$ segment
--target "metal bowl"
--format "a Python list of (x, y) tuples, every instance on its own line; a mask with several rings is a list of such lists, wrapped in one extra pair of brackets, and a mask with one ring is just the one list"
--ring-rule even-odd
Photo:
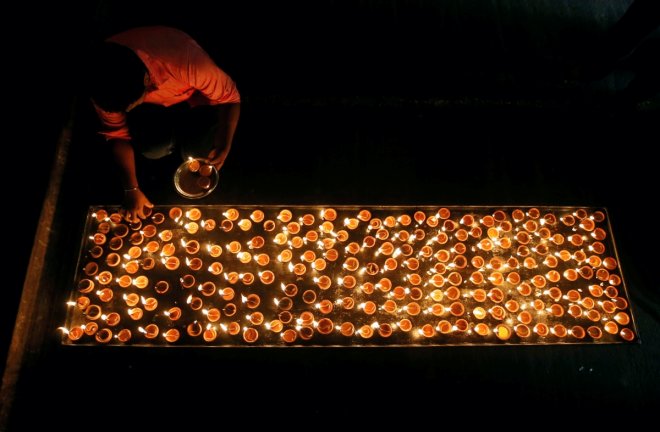
[[(179, 166), (174, 175), (174, 184), (177, 191), (181, 196), (191, 199), (198, 199), (208, 195), (218, 186), (219, 175), (217, 170), (214, 166), (209, 164), (207, 159), (199, 158), (189, 158)], [(206, 175), (204, 167), (210, 167), (210, 174)]]

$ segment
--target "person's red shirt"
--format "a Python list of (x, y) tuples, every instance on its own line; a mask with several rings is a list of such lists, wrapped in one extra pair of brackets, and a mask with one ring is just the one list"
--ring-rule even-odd
[[(203, 105), (212, 105), (240, 102), (240, 95), (233, 80), (219, 68), (204, 50), (186, 33), (173, 28), (159, 26), (135, 28), (111, 37), (107, 40), (123, 45), (133, 50), (145, 64), (151, 84), (147, 88), (143, 103), (149, 103), (167, 106), (186, 101), (192, 106)], [(131, 139), (126, 120), (126, 112), (112, 113), (104, 111), (94, 105), (103, 125), (102, 135), (109, 139)]]

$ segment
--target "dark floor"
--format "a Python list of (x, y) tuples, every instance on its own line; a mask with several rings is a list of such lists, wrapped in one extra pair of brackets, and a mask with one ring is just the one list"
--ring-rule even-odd
[[(62, 41), (79, 47), (92, 36), (134, 24), (160, 22), (180, 25), (208, 46), (239, 84), (243, 97), (241, 120), (233, 150), (223, 170), (217, 191), (199, 203), (372, 204), (531, 204), (604, 206), (609, 209), (623, 269), (642, 341), (641, 345), (417, 349), (193, 349), (104, 349), (60, 347), (55, 329), (64, 319), (63, 298), (70, 282), (87, 205), (118, 203), (121, 197), (109, 161), (94, 134), (95, 120), (84, 98), (75, 105), (74, 136), (47, 260), (51, 273), (52, 296), (43, 299), (45, 342), (29, 356), (19, 385), (11, 423), (17, 431), (35, 425), (34, 407), (47, 407), (62, 414), (52, 420), (73, 430), (73, 406), (80, 426), (86, 418), (112, 423), (123, 417), (115, 410), (129, 406), (128, 418), (166, 410), (171, 417), (223, 423), (212, 412), (333, 415), (355, 409), (374, 414), (398, 405), (427, 411), (445, 407), (463, 412), (479, 403), (487, 413), (499, 409), (493, 404), (503, 400), (507, 409), (602, 409), (603, 405), (646, 415), (660, 403), (660, 292), (657, 288), (655, 254), (648, 244), (656, 216), (637, 198), (655, 185), (656, 161), (643, 149), (657, 140), (659, 111), (651, 96), (624, 106), (616, 97), (626, 82), (625, 70), (596, 83), (579, 84), (565, 80), (579, 47), (622, 14), (628, 2), (613, 2), (604, 9), (593, 2), (574, 6), (527, 1), (515, 7), (505, 2), (488, 3), (493, 10), (477, 12), (459, 2), (391, 2), (376, 5), (360, 1), (349, 10), (331, 1), (303, 9), (314, 18), (297, 22), (289, 13), (292, 7), (269, 6), (249, 14), (249, 6), (227, 5), (225, 12), (238, 18), (218, 30), (211, 17), (185, 12), (176, 19), (161, 11), (147, 21), (147, 9), (122, 16), (125, 2), (99, 2), (97, 10), (89, 7), (90, 23), (73, 22), (54, 39), (45, 41), (47, 55), (72, 63), (75, 49), (52, 52)], [(42, 144), (37, 155), (28, 145), (17, 148), (16, 160), (29, 160), (37, 186), (32, 193), (17, 196), (25, 225), (7, 281), (7, 312), (1, 315), (0, 355), (5, 353), (41, 203), (58, 133), (69, 111), (66, 68), (55, 75), (64, 84), (55, 86), (51, 109), (34, 132)], [(170, 182), (177, 161), (174, 157), (154, 163), (141, 162), (141, 184), (155, 203), (181, 203)], [(267, 32), (258, 42), (223, 43), (224, 38), (242, 39), (259, 29)], [(113, 386), (128, 389), (119, 406), (109, 388)], [(438, 396), (429, 399), (416, 396), (429, 387)]]

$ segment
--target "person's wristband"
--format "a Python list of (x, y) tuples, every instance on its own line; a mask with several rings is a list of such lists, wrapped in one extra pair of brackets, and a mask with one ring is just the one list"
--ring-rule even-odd
[(136, 191), (140, 188), (137, 186), (132, 188), (126, 189), (124, 189), (124, 192), (131, 192)]

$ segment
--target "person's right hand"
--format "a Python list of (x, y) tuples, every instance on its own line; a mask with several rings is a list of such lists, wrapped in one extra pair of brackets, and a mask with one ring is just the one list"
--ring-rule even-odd
[(128, 222), (136, 222), (140, 219), (144, 219), (148, 216), (145, 213), (145, 208), (153, 208), (153, 205), (139, 188), (137, 190), (125, 191), (123, 209), (120, 211)]

